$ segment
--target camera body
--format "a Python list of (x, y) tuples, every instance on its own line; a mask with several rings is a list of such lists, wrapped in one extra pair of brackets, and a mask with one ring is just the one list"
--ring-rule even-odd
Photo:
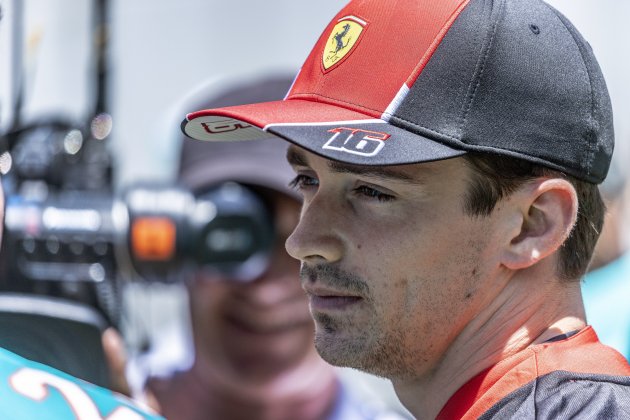
[(114, 206), (113, 214), (119, 233), (115, 248), (123, 273), (136, 273), (145, 280), (167, 282), (181, 281), (182, 272), (190, 269), (211, 271), (220, 278), (236, 281), (249, 281), (259, 276), (266, 268), (274, 237), (273, 221), (263, 199), (249, 187), (233, 182), (224, 182), (196, 195), (181, 187), (166, 187), (158, 185), (136, 185), (126, 190)]
[[(121, 287), (125, 281), (181, 282), (193, 270), (206, 270), (223, 279), (237, 281), (253, 280), (265, 270), (274, 239), (273, 220), (262, 197), (252, 189), (234, 182), (225, 182), (197, 195), (177, 185), (141, 184), (130, 186), (117, 193), (112, 192), (111, 161), (104, 142), (75, 126), (57, 120), (24, 127), (0, 137), (0, 163), (5, 199), (4, 229), (0, 254), (0, 324), (7, 326), (0, 330), (0, 345), (21, 355), (47, 364), (94, 383), (107, 386), (109, 381), (100, 336), (106, 326), (119, 326), (122, 300)], [(14, 326), (22, 331), (18, 338)]]
[(262, 198), (250, 188), (233, 182), (226, 182), (197, 195), (178, 185), (136, 184), (117, 194), (112, 193), (111, 160), (104, 142), (67, 123), (56, 120), (26, 127), (6, 135), (3, 139), (11, 166), (2, 178), (5, 195), (5, 215), (0, 266), (2, 270), (0, 289), (68, 298), (97, 307), (113, 325), (117, 324), (117, 291), (121, 279), (167, 282), (181, 281), (184, 270), (197, 269), (209, 270), (226, 279), (245, 281), (256, 277), (265, 269), (274, 234), (273, 221)]
[(183, 269), (210, 269), (223, 278), (239, 281), (246, 281), (256, 277), (264, 270), (273, 239), (272, 221), (263, 200), (248, 187), (234, 182), (224, 182), (197, 196), (179, 186), (141, 184), (130, 187), (117, 196), (91, 191), (62, 191), (39, 198), (34, 195), (10, 195), (6, 198), (3, 249), (0, 259), (8, 270), (9, 278), (26, 285), (41, 282), (79, 283), (86, 282), (94, 284), (115, 281), (118, 277), (148, 281), (171, 282), (180, 281)]

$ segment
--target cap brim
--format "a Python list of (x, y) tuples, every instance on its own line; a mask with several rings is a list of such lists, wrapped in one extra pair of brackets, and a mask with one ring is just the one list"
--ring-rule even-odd
[(463, 155), (465, 151), (452, 148), (434, 140), (400, 128), (372, 115), (360, 113), (342, 107), (309, 100), (290, 99), (282, 101), (277, 101), (198, 111), (187, 115), (186, 119), (182, 122), (182, 131), (191, 138), (206, 141), (227, 141), (254, 140), (275, 137), (279, 137), (325, 158), (347, 163), (361, 165), (397, 165), (441, 160)]

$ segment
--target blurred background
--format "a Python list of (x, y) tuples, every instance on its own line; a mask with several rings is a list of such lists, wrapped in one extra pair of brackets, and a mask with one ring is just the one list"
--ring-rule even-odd
[[(339, 0), (320, 1), (292, 0), (250, 1), (180, 0), (91, 1), (87, 0), (0, 0), (3, 18), (0, 22), (0, 130), (4, 133), (20, 124), (35, 124), (52, 118), (92, 129), (86, 131), (85, 145), (90, 141), (101, 145), (112, 157), (98, 176), (104, 177), (103, 188), (117, 192), (138, 181), (173, 181), (179, 156), (179, 123), (184, 118), (183, 107), (201, 95), (220, 94), (232, 80), (252, 80), (295, 73), (329, 20), (346, 2)], [(594, 49), (607, 81), (615, 113), (616, 153), (610, 178), (603, 187), (615, 194), (625, 188), (630, 127), (630, 84), (626, 81), (630, 70), (630, 29), (627, 24), (630, 13), (630, 2), (615, 0), (551, 0), (551, 4), (572, 20)], [(183, 357), (176, 342), (189, 334), (185, 292), (181, 285), (130, 282), (115, 292), (121, 300), (116, 321), (132, 354), (140, 354), (166, 337), (172, 345), (166, 346), (172, 357)], [(624, 224), (615, 227), (615, 242), (625, 241)]]

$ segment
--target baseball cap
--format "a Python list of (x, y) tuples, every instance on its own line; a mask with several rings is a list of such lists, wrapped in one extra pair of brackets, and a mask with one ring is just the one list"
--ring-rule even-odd
[(540, 0), (399, 0), (395, 2), (373, 0), (352, 1), (337, 14), (324, 31), (302, 67), (284, 100), (222, 108), (206, 109), (188, 114), (181, 127), (185, 134), (198, 140), (227, 141), (280, 137), (326, 158), (358, 165), (397, 165), (446, 159), (474, 151), (512, 156), (559, 170), (591, 183), (600, 183), (606, 176), (612, 155), (614, 140), (611, 105), (603, 76), (591, 48), (571, 23), (555, 9)]
[[(181, 143), (178, 176), (179, 183), (196, 192), (202, 192), (211, 186), (228, 181), (232, 181), (255, 186), (269, 188), (298, 199), (300, 195), (288, 185), (294, 174), (285, 157), (288, 144), (280, 139), (269, 138), (263, 140), (232, 142), (201, 142), (184, 137)], [(290, 87), (293, 79), (288, 72), (280, 71), (272, 74), (256, 77), (241, 75), (220, 78), (221, 89), (205, 94), (203, 99), (198, 100), (205, 106), (210, 107), (234, 106), (242, 103), (270, 101), (281, 99)]]

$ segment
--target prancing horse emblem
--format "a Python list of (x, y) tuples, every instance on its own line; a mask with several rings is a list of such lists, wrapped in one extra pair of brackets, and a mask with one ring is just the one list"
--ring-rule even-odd
[(334, 66), (342, 61), (342, 59), (348, 55), (356, 45), (366, 25), (366, 22), (353, 16), (349, 16), (339, 20), (331, 32), (325, 47), (323, 57), (323, 66), (325, 71), (329, 70)]
[(343, 27), (343, 31), (341, 33), (337, 33), (333, 36), (336, 42), (336, 47), (334, 51), (335, 55), (339, 53), (339, 51), (346, 47), (349, 43), (352, 38), (350, 36), (345, 43), (343, 41), (344, 37), (348, 36), (348, 32), (350, 31), (350, 24), (346, 23)]

